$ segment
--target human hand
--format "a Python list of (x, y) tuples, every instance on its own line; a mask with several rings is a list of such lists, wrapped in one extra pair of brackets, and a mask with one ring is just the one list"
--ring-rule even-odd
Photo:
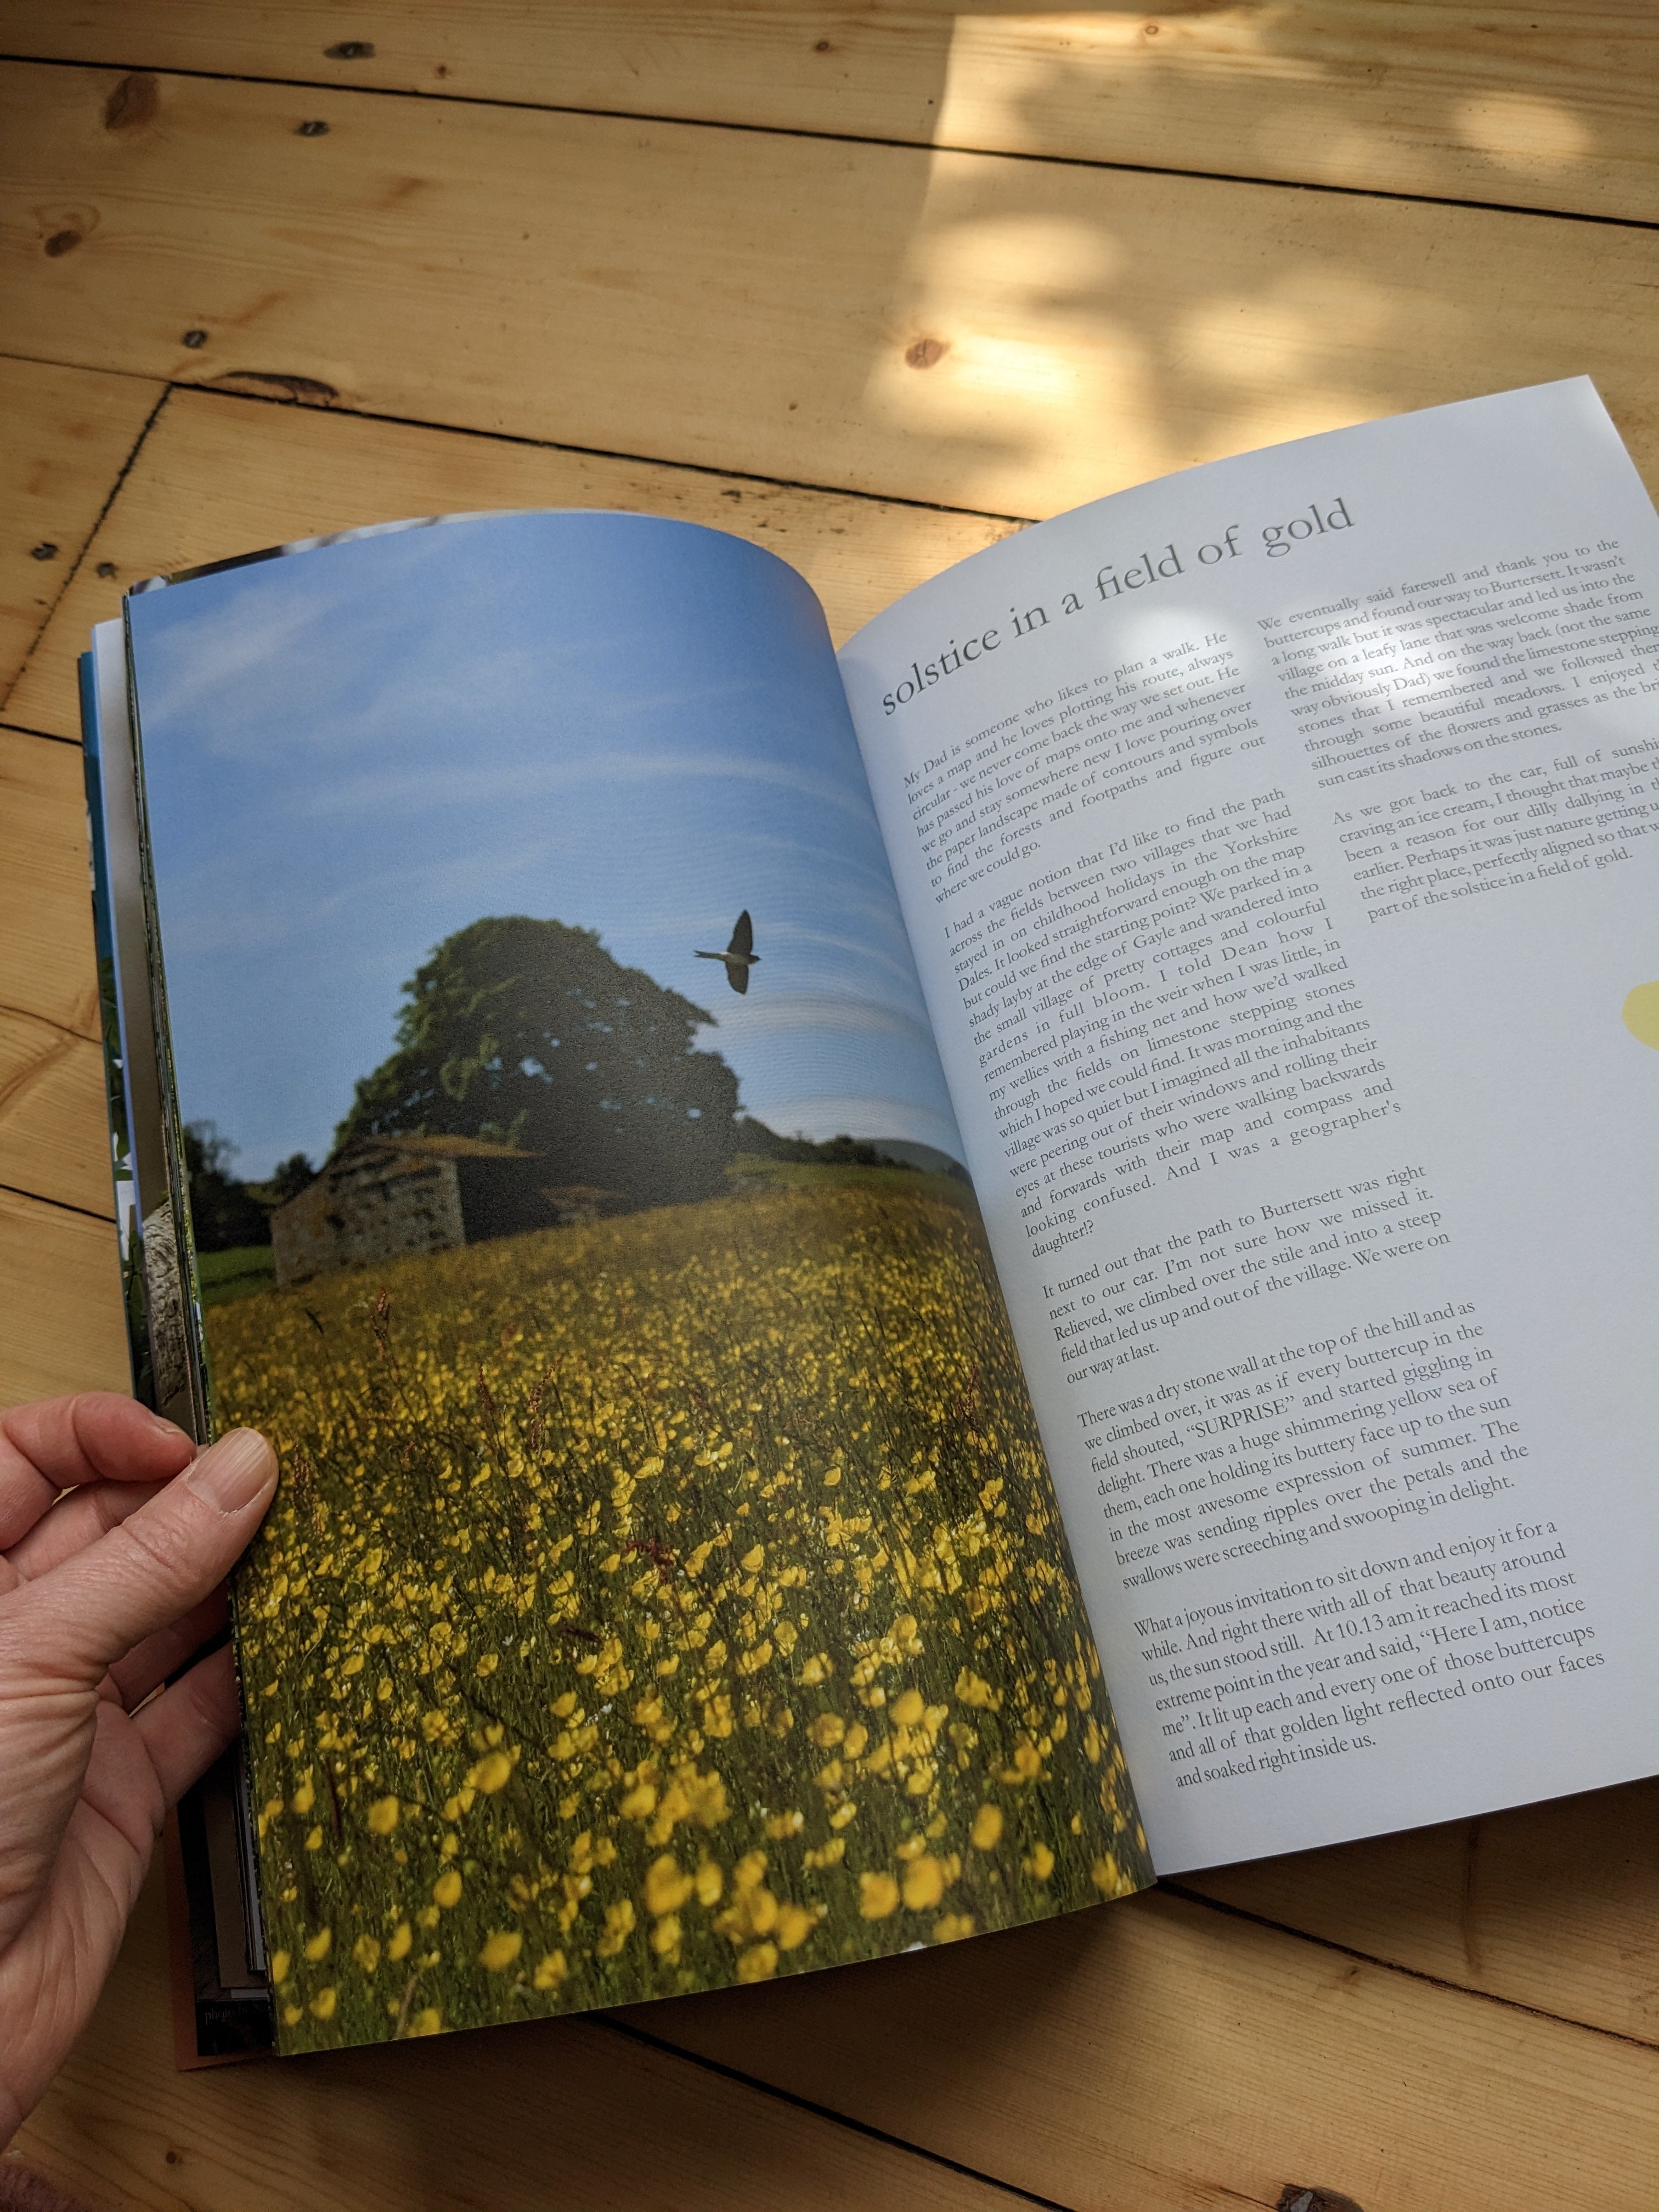
[(256, 1431), (235, 1431), (199, 1455), (182, 1431), (113, 1393), (88, 1393), (0, 1412), (0, 2149), (39, 2097), (93, 2008), (118, 1950), (166, 1812), (235, 1737), (240, 1723), (232, 1652), (222, 1647), (152, 1697), (226, 1621), (224, 1577), (256, 1530), (276, 1489), (276, 1457)]

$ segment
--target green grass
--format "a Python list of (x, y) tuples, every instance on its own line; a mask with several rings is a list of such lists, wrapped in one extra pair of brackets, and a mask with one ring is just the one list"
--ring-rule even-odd
[(197, 1273), (204, 1309), (210, 1308), (271, 1289), (275, 1283), (273, 1248), (268, 1245), (243, 1246), (197, 1255)]
[(1148, 1879), (1133, 1805), (982, 1232), (963, 1186), (912, 1172), (785, 1168), (776, 1187), (346, 1272), (216, 1310), (208, 1326), (217, 1418), (264, 1426), (283, 1449), (285, 1484), (238, 1583), (239, 1632), (280, 2045), (289, 2051), (399, 2037), (762, 1978), (1043, 1917)]

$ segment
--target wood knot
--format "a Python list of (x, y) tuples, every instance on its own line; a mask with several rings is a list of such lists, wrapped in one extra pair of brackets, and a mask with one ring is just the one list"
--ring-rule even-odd
[(815, 41), (814, 52), (827, 53), (833, 51), (832, 42), (826, 37)]
[(1273, 2212), (1364, 2212), (1354, 2199), (1341, 2192), (1324, 2188), (1287, 2183), (1283, 2186)]
[(36, 561), (43, 562), (53, 560), (60, 550), (56, 543), (49, 541), (41, 541), (31, 548), (31, 557)]
[(117, 564), (107, 559), (96, 563), (95, 575), (101, 580), (108, 580), (114, 579), (118, 573)]
[(295, 134), (306, 138), (319, 137), (329, 133), (330, 126), (325, 120), (313, 118), (302, 121), (296, 126)]
[(325, 381), (297, 374), (241, 370), (223, 372), (205, 380), (205, 387), (236, 394), (274, 399), (285, 404), (325, 407), (335, 404), (340, 398), (337, 388)]
[(325, 49), (325, 58), (339, 60), (356, 60), (374, 58), (376, 51), (374, 43), (363, 40), (348, 40), (337, 42)]
[(53, 233), (44, 241), (44, 251), (48, 258), (58, 258), (72, 250), (82, 241), (82, 233), (72, 228), (65, 228)]
[(906, 349), (904, 358), (908, 366), (919, 370), (927, 369), (937, 364), (949, 350), (949, 342), (929, 337), (917, 338)]
[(125, 131), (143, 126), (153, 119), (159, 107), (159, 80), (153, 72), (139, 71), (128, 74), (112, 89), (104, 106), (104, 126), (109, 131)]

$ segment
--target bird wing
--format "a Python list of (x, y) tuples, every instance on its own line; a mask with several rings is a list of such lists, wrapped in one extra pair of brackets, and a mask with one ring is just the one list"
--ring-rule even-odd
[(754, 935), (750, 913), (745, 908), (739, 915), (727, 947), (728, 952), (746, 955), (752, 952)]
[(744, 965), (736, 961), (729, 961), (726, 964), (726, 972), (732, 988), (740, 994), (746, 994), (749, 984), (749, 969)]

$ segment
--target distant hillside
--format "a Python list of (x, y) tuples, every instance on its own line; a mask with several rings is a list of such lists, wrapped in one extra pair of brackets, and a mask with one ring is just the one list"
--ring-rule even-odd
[(915, 1141), (882, 1138), (868, 1138), (861, 1140), (879, 1154), (900, 1164), (914, 1167), (925, 1173), (948, 1175), (966, 1180), (966, 1169), (953, 1156), (939, 1149)]
[(759, 1158), (802, 1164), (902, 1168), (968, 1181), (966, 1168), (941, 1149), (909, 1140), (842, 1133), (819, 1143), (801, 1137), (785, 1138), (753, 1117), (738, 1116), (734, 1126), (741, 1152)]

